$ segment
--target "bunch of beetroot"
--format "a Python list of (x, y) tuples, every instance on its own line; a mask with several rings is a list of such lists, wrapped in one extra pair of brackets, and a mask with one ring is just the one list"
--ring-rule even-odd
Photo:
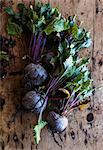
[[(78, 52), (83, 48), (87, 48), (91, 45), (91, 41), (89, 33), (85, 29), (81, 27), (80, 22), (76, 18), (76, 16), (71, 16), (66, 19), (61, 14), (57, 8), (53, 8), (48, 4), (44, 4), (30, 5), (29, 7), (22, 3), (18, 4), (18, 12), (14, 12), (13, 8), (6, 8), (5, 11), (9, 14), (9, 18), (7, 28), (8, 34), (15, 35), (20, 37), (22, 33), (24, 33), (29, 42), (29, 47), (27, 46), (29, 50), (27, 56), (30, 60), (27, 65), (24, 69), (24, 84), (25, 94), (22, 100), (22, 105), (26, 110), (34, 112), (39, 115), (38, 120), (38, 124), (34, 128), (34, 135), (37, 145), (40, 140), (40, 131), (47, 123), (54, 132), (61, 133), (66, 129), (68, 125), (68, 121), (67, 117), (69, 111), (89, 101), (87, 99), (92, 93), (92, 82), (90, 72), (87, 67), (88, 62), (89, 64), (89, 59), (79, 58)], [(44, 112), (49, 111), (48, 115), (42, 119)], [(13, 30), (14, 28), (15, 26), (16, 30)]]

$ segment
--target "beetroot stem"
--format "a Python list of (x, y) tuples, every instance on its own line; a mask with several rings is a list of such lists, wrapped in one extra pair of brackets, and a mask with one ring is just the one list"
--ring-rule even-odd
[(67, 103), (66, 103), (64, 108), (63, 111), (63, 113), (66, 109), (70, 101), (70, 99), (71, 101), (75, 93), (76, 92), (74, 92), (73, 91), (70, 97), (67, 101)]
[(42, 37), (43, 39), (42, 34), (43, 33), (39, 33), (36, 43), (34, 50), (33, 58), (36, 63), (38, 58), (38, 57), (41, 51)]
[(31, 57), (31, 49), (33, 41), (34, 34), (32, 34), (31, 37), (29, 47), (29, 54)]
[(36, 39), (37, 34), (35, 33), (33, 37), (33, 44), (31, 50), (31, 56), (35, 55), (34, 54), (35, 49)]
[(47, 95), (44, 103), (43, 106), (39, 115), (38, 124), (42, 119), (42, 114), (44, 109), (46, 105), (48, 100), (48, 96)]

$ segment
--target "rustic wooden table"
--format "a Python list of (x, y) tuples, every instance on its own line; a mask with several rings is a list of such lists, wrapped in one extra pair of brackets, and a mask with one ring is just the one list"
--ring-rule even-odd
[[(34, 113), (29, 113), (23, 112), (18, 114), (15, 119), (12, 123), (8, 125), (8, 122), (11, 117), (13, 113), (15, 113), (21, 101), (22, 93), (22, 86), (21, 84), (22, 76), (18, 74), (19, 75), (9, 75), (2, 81), (0, 81), (0, 96), (5, 100), (5, 104), (3, 105), (3, 109), (0, 109), (0, 150), (36, 150), (34, 149), (43, 150), (59, 150), (60, 148), (54, 141), (52, 136), (50, 132), (45, 128), (42, 133), (41, 142), (37, 148), (34, 142), (32, 131), (32, 127), (34, 123), (35, 125), (36, 118)], [(47, 0), (41, 1), (46, 2), (50, 2), (54, 6), (58, 6), (65, 17), (66, 16), (76, 14), (79, 18), (79, 19), (84, 21), (83, 24), (89, 30), (90, 30), (93, 43), (90, 49), (83, 51), (83, 55), (87, 56), (91, 57), (91, 63), (90, 67), (94, 81), (93, 83), (96, 87), (103, 84), (103, 0)], [(62, 146), (62, 150), (102, 150), (103, 148), (103, 90), (97, 92), (93, 95), (91, 104), (88, 108), (82, 111), (76, 111), (72, 112), (69, 116), (69, 121), (68, 132), (66, 141), (62, 142), (61, 143), (57, 135), (56, 136)], [(18, 71), (22, 70), (24, 66), (24, 61), (23, 63), (22, 57), (25, 53), (20, 45), (20, 41), (17, 40), (17, 46), (12, 50), (15, 56), (15, 60), (11, 60), (10, 64), (8, 68), (8, 72)], [(7, 36), (5, 30), (5, 26), (7, 19), (5, 14), (0, 15), (0, 34)], [(13, 0), (15, 6), (21, 0)], [(31, 0), (23, 0), (28, 3)], [(87, 121), (93, 120), (91, 124)]]

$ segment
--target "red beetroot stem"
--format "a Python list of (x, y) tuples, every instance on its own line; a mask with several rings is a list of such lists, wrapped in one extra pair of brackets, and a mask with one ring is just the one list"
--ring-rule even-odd
[(37, 34), (35, 33), (33, 37), (33, 44), (31, 50), (31, 57), (33, 58), (35, 47), (36, 42), (36, 38)]
[(31, 49), (33, 41), (34, 34), (32, 34), (30, 39), (29, 50), (29, 54), (31, 57)]
[(37, 60), (41, 50), (40, 47), (41, 49), (42, 39), (43, 38), (41, 33), (39, 33), (38, 38), (36, 42), (36, 44), (34, 50), (33, 59), (36, 63), (37, 61)]
[(46, 37), (44, 37), (42, 46), (41, 51), (42, 52), (43, 52), (46, 42)]

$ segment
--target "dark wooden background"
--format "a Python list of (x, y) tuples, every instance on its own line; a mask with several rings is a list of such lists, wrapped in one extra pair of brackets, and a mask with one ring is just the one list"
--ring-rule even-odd
[[(34, 113), (28, 113), (24, 112), (20, 113), (16, 116), (15, 121), (8, 126), (8, 122), (11, 117), (13, 113), (15, 113), (21, 101), (22, 93), (22, 87), (21, 82), (23, 77), (19, 74), (14, 76), (7, 75), (7, 77), (2, 81), (0, 81), (0, 97), (5, 98), (5, 104), (0, 112), (0, 150), (36, 150), (34, 149), (43, 150), (59, 150), (60, 148), (54, 141), (52, 136), (50, 132), (45, 128), (42, 133), (41, 142), (37, 148), (34, 142), (32, 131), (32, 127), (34, 123), (35, 125), (36, 118)], [(41, 2), (50, 2), (54, 6), (59, 6), (60, 9), (64, 16), (72, 15), (76, 13), (80, 20), (83, 20), (83, 25), (91, 32), (91, 36), (93, 41), (91, 48), (87, 50), (84, 50), (82, 55), (90, 56), (91, 62), (90, 68), (92, 72), (92, 76), (94, 80), (93, 84), (97, 87), (103, 84), (103, 0), (47, 0)], [(92, 98), (91, 107), (90, 106), (82, 111), (76, 111), (72, 112), (69, 116), (69, 124), (67, 132), (67, 139), (62, 144), (56, 134), (56, 137), (60, 143), (63, 147), (62, 150), (102, 150), (103, 148), (103, 90), (94, 93)], [(16, 40), (17, 44), (15, 48), (14, 47), (12, 51), (15, 56), (15, 61), (14, 59), (10, 61), (10, 64), (7, 68), (8, 72), (19, 71), (24, 68), (24, 62), (22, 59), (22, 57), (25, 53), (22, 46), (21, 47), (20, 41)], [(7, 19), (6, 15), (4, 13), (0, 15), (0, 34), (7, 36), (5, 30), (5, 26)], [(87, 114), (92, 112), (94, 116), (94, 120), (91, 126), (87, 121)], [(13, 0), (14, 4), (14, 8), (20, 0)], [(29, 4), (30, 0), (23, 0)], [(74, 139), (73, 137), (71, 133), (75, 133)]]

